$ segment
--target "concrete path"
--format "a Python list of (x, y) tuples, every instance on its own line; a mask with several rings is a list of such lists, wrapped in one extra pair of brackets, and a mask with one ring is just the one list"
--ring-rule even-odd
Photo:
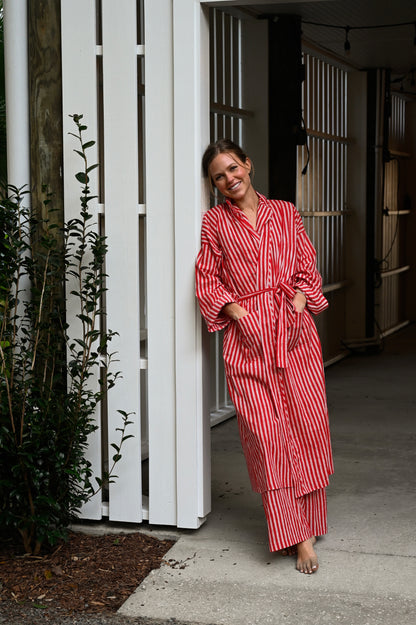
[(170, 619), (208, 625), (298, 625), (303, 622), (312, 625), (416, 625), (416, 491), (415, 487), (416, 379), (416, 328), (412, 326), (386, 341), (384, 352), (375, 356), (353, 356), (327, 370), (327, 385), (336, 472), (328, 490), (329, 533), (316, 544), (321, 568), (315, 575), (307, 576), (296, 572), (294, 558), (284, 558), (268, 552), (265, 522), (260, 497), (251, 491), (234, 419), (217, 427), (212, 432), (213, 453), (212, 458), (213, 509), (204, 526), (198, 531), (181, 531), (179, 540), (166, 556), (168, 563), (150, 574), (119, 611), (127, 616), (152, 618), (156, 622)]

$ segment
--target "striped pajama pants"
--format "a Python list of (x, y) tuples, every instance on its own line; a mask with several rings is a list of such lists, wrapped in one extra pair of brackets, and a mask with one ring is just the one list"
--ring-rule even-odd
[(327, 530), (326, 493), (325, 488), (314, 491), (298, 498), (294, 496), (294, 489), (290, 487), (261, 492), (268, 528), (270, 551), (277, 551), (299, 543), (312, 537), (325, 534)]

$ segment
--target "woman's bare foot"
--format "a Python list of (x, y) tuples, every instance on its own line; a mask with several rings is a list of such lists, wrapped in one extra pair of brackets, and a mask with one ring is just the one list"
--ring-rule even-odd
[(298, 553), (297, 563), (296, 567), (298, 571), (302, 573), (309, 574), (315, 573), (318, 569), (318, 559), (315, 551), (313, 546), (316, 541), (316, 537), (312, 537), (312, 538), (302, 542), (297, 545), (297, 555)]
[[(298, 546), (296, 543), (295, 545), (289, 546), (280, 550), (279, 551), (278, 553), (282, 556), (293, 556), (297, 555), (298, 550)], [(313, 546), (316, 543), (317, 539), (315, 536), (312, 536), (310, 540)]]

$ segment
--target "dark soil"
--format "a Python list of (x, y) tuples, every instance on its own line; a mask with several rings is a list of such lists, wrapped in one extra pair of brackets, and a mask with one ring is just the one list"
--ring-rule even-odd
[[(65, 622), (63, 617), (74, 615), (113, 614), (134, 591), (151, 570), (159, 568), (163, 562), (163, 557), (175, 541), (161, 540), (139, 533), (98, 536), (71, 533), (68, 541), (56, 547), (49, 553), (41, 557), (22, 555), (18, 544), (5, 540), (0, 540), (0, 623)], [(42, 620), (34, 620), (30, 615), (42, 613)], [(21, 620), (15, 620), (18, 614), (22, 615)], [(48, 613), (55, 616), (48, 620)], [(58, 613), (62, 618), (55, 620)]]

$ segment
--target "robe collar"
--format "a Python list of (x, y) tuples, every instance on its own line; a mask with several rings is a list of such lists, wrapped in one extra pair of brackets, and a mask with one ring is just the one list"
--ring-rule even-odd
[[(269, 202), (265, 196), (256, 191), (256, 195), (258, 196), (259, 200), (257, 218), (256, 230), (251, 229), (255, 232), (259, 232), (262, 227), (268, 222), (272, 215), (272, 210), (271, 206)], [(228, 198), (225, 198), (225, 204), (229, 209), (236, 217), (240, 219), (242, 213), (241, 209)]]

